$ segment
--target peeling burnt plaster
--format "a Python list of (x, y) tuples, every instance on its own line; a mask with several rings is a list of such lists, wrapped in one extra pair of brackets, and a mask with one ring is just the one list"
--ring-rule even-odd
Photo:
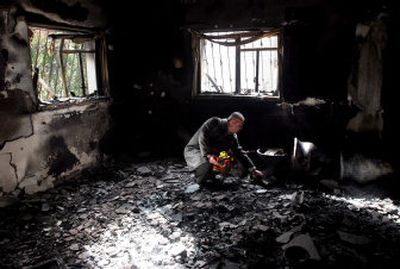
[(19, 89), (8, 89), (3, 91), (2, 91), (0, 95), (0, 111), (6, 111), (12, 113), (23, 112), (21, 113), (32, 112), (35, 108), (34, 104), (29, 93), (23, 90)]
[[(100, 158), (101, 153), (97, 147), (93, 147), (94, 143), (98, 145), (98, 141), (102, 139), (109, 127), (108, 123), (109, 117), (107, 113), (109, 106), (109, 102), (102, 102), (95, 105), (89, 104), (31, 114), (33, 132), (32, 136), (20, 138), (6, 143), (0, 151), (0, 166), (0, 175), (7, 173), (7, 182), (0, 181), (0, 189), (11, 191), (17, 187), (24, 188), (26, 192), (32, 193), (45, 190), (52, 187), (55, 180), (66, 178), (88, 167), (95, 165)], [(3, 153), (10, 153), (12, 154), (12, 168), (9, 163), (9, 155), (3, 156)], [(5, 184), (11, 184), (10, 187), (4, 188)], [(58, 123), (52, 126), (52, 122)]]
[(63, 137), (52, 136), (46, 144), (48, 145), (48, 149), (51, 153), (49, 154), (48, 163), (49, 169), (48, 174), (51, 175), (56, 176), (73, 168), (77, 164), (79, 163), (79, 159), (70, 151)]
[[(0, 17), (2, 22), (6, 24), (2, 31), (0, 42), (1, 55), (0, 56), (0, 71), (1, 79), (0, 84), (2, 92), (7, 91), (7, 94), (0, 95), (0, 103), (4, 102), (3, 100), (22, 94), (18, 92), (13, 95), (13, 91), (22, 91), (24, 94), (23, 98), (21, 97), (11, 105), (21, 108), (21, 111), (26, 112), (32, 112), (36, 107), (37, 99), (34, 94), (31, 73), (30, 49), (28, 43), (28, 27), (23, 17), (14, 18), (11, 10), (9, 13), (3, 12)], [(3, 106), (0, 110), (4, 110)]]
[(103, 10), (96, 1), (88, 0), (38, 0), (18, 0), (19, 3), (25, 11), (43, 16), (52, 21), (65, 24), (82, 27), (98, 28), (105, 27), (106, 23), (106, 17)]
[(54, 185), (55, 178), (51, 176), (46, 177), (42, 177), (35, 175), (33, 176), (27, 176), (18, 186), (19, 189), (23, 189), (27, 194), (32, 194), (38, 192), (44, 191), (55, 186)]
[[(107, 130), (107, 124), (104, 124), (104, 120), (107, 120), (109, 116), (106, 110), (103, 103), (91, 103), (86, 106), (76, 110), (63, 113), (57, 113), (51, 121), (47, 123), (52, 133), (60, 132), (73, 134), (71, 135), (65, 136), (65, 140), (68, 145), (72, 145), (76, 148), (77, 155), (82, 156), (82, 154), (89, 154), (96, 149), (98, 142), (100, 139), (99, 135), (104, 134)], [(102, 120), (93, 120), (93, 118), (100, 119)]]
[(12, 33), (10, 37), (10, 38), (21, 46), (23, 47), (27, 47), (29, 46), (28, 35), (28, 28), (23, 17), (19, 17), (16, 19), (16, 23), (14, 29), (9, 33)]
[(18, 181), (17, 169), (15, 164), (13, 162), (13, 157), (11, 152), (0, 153), (0, 190), (2, 189), (3, 191), (8, 192), (14, 190), (17, 185)]
[(65, 128), (68, 128), (69, 125), (74, 125), (74, 126), (80, 123), (82, 123), (81, 116), (83, 112), (81, 111), (70, 111), (72, 112), (60, 113), (56, 113), (51, 121), (48, 125), (52, 128), (52, 129), (57, 130)]
[(15, 165), (18, 179), (21, 180), (26, 176), (27, 172), (27, 159), (34, 154), (35, 149), (39, 147), (42, 137), (36, 134), (26, 138), (22, 138), (6, 143), (4, 147), (0, 152), (11, 152), (13, 155), (13, 162)]
[(81, 164), (82, 163), (92, 163), (97, 160), (93, 158), (93, 155), (89, 155), (88, 153), (84, 152), (79, 152), (81, 151), (74, 147), (70, 147), (69, 149), (71, 152), (73, 154), (79, 158)]
[(12, 155), (13, 154), (9, 153), (10, 155), (10, 159), (9, 163), (11, 167), (13, 167), (15, 174), (17, 181), (18, 179), (17, 169), (16, 165), (12, 162), (13, 160)]
[(2, 129), (0, 133), (0, 151), (4, 147), (7, 142), (11, 142), (17, 140), (21, 138), (27, 138), (33, 135), (33, 130), (32, 115), (16, 114), (11, 113), (7, 114), (0, 112), (0, 120), (7, 128)]

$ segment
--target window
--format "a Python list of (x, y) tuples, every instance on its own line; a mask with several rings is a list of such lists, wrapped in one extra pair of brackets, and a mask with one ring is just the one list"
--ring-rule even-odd
[(31, 56), (33, 75), (33, 83), (38, 95), (38, 97), (42, 104), (57, 101), (71, 100), (72, 99), (99, 95), (98, 88), (97, 71), (96, 54), (96, 41), (94, 36), (82, 33), (52, 30), (42, 28), (30, 27), (30, 38)]
[(260, 96), (279, 97), (279, 90), (278, 90), (280, 58), (278, 53), (279, 49), (279, 45), (278, 33), (252, 32), (215, 32), (200, 34), (199, 44), (200, 64), (200, 94), (222, 94), (252, 96)]

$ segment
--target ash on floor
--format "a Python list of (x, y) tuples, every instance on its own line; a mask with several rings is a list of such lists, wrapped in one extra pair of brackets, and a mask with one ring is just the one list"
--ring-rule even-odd
[(398, 268), (400, 261), (400, 212), (398, 201), (371, 197), (353, 197), (340, 191), (326, 192), (318, 188), (311, 188), (296, 182), (282, 182), (267, 188), (253, 184), (245, 179), (228, 178), (220, 188), (199, 188), (184, 164), (173, 160), (164, 160), (155, 162), (135, 164), (128, 166), (115, 165), (92, 172), (58, 186), (46, 192), (24, 197), (12, 205), (0, 209), (0, 268), (7, 268), (216, 268)]

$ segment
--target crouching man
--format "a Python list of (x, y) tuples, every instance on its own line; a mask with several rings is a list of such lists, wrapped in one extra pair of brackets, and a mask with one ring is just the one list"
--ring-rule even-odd
[(204, 122), (189, 141), (184, 150), (184, 157), (189, 168), (195, 172), (197, 182), (201, 184), (208, 180), (215, 181), (215, 171), (225, 171), (227, 163), (220, 162), (220, 152), (228, 153), (234, 162), (237, 160), (245, 170), (244, 173), (249, 172), (253, 179), (263, 177), (263, 173), (257, 169), (253, 162), (249, 157), (242, 149), (238, 140), (237, 134), (243, 127), (245, 119), (243, 115), (239, 112), (234, 112), (227, 118), (213, 117)]

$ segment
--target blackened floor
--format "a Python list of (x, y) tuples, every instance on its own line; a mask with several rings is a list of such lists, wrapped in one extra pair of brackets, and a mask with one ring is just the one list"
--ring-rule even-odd
[(223, 185), (200, 189), (183, 163), (175, 160), (165, 160), (156, 162), (127, 165), (114, 165), (88, 173), (60, 185), (44, 193), (26, 195), (14, 204), (0, 209), (0, 268), (216, 268), (400, 268), (400, 210), (398, 201), (388, 198), (350, 195), (341, 189), (312, 187), (295, 181), (276, 182), (266, 188), (253, 184), (247, 179), (228, 178)]

